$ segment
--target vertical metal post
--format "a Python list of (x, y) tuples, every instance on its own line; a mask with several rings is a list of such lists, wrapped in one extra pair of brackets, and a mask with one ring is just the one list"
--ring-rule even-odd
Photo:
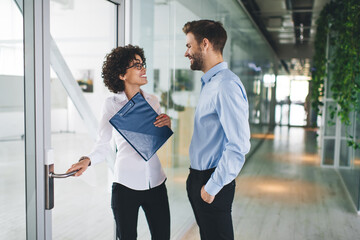
[(276, 115), (276, 89), (277, 81), (278, 71), (277, 66), (276, 64), (275, 71), (275, 79), (274, 86), (271, 87), (271, 91), (270, 108), (270, 115), (269, 126), (272, 130), (275, 127), (276, 123), (275, 117)]
[[(50, 90), (49, 75), (50, 70), (49, 55), (49, 0), (28, 0), (23, 2), (24, 28), (24, 71), (25, 119), (25, 154), (26, 162), (25, 166), (26, 182), (26, 213), (27, 239), (47, 239), (51, 238), (51, 216), (45, 212), (44, 180), (45, 176), (44, 167), (46, 151), (47, 147), (50, 143), (49, 128), (49, 111), (50, 101), (49, 94)], [(50, 226), (50, 232), (46, 230)]]
[(324, 80), (324, 102), (322, 116), (322, 123), (320, 127), (320, 132), (321, 132), (320, 136), (321, 148), (321, 166), (327, 166), (323, 163), (325, 163), (325, 152), (324, 154), (325, 148), (325, 131), (326, 127), (325, 126), (327, 123), (327, 118), (326, 120), (328, 103), (329, 102), (327, 98), (328, 97), (327, 86), (329, 84), (328, 81), (328, 70), (329, 50), (329, 33), (327, 34), (326, 53), (326, 61), (327, 59), (326, 68), (326, 76)]
[[(336, 119), (335, 124), (336, 128), (335, 133), (335, 143), (334, 160), (334, 166), (335, 168), (339, 168), (340, 164), (340, 154), (341, 138), (341, 122), (336, 112)], [(337, 105), (337, 109), (341, 108), (339, 107), (341, 106)]]

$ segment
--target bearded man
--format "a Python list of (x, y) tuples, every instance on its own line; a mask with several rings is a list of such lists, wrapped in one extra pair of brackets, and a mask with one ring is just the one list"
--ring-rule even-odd
[(186, 36), (186, 48), (185, 57), (189, 58), (191, 70), (201, 70), (204, 74), (201, 79), (202, 86), (194, 120), (194, 131), (189, 149), (190, 163), (190, 171), (187, 181), (187, 192), (200, 232), (201, 240), (234, 240), (231, 212), (235, 189), (235, 179), (244, 165), (245, 155), (250, 150), (250, 132), (248, 118), (248, 103), (245, 89), (238, 76), (228, 69), (228, 65), (223, 59), (223, 51), (227, 38), (227, 34), (221, 23), (210, 20), (200, 20), (186, 23), (182, 29)]

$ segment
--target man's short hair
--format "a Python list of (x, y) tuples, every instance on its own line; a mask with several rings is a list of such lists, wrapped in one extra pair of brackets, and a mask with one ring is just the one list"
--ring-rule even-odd
[(204, 38), (207, 38), (211, 43), (212, 44), (215, 51), (220, 51), (222, 55), (227, 38), (227, 34), (221, 22), (219, 22), (211, 20), (197, 20), (199, 21), (194, 21), (188, 22), (184, 25), (183, 30), (184, 34), (192, 33), (198, 43), (202, 42)]

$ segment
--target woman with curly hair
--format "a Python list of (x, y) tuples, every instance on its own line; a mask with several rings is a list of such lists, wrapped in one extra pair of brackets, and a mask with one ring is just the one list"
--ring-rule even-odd
[(102, 76), (107, 87), (114, 95), (106, 99), (104, 105), (98, 134), (98, 138), (92, 151), (89, 155), (81, 157), (78, 163), (72, 165), (68, 172), (79, 170), (74, 176), (80, 176), (90, 165), (94, 165), (105, 160), (107, 154), (111, 151), (110, 140), (114, 136), (117, 148), (116, 160), (114, 168), (114, 180), (112, 188), (112, 194), (111, 205), (116, 223), (117, 233), (118, 237), (122, 240), (132, 240), (137, 238), (137, 224), (139, 207), (143, 207), (153, 240), (166, 240), (170, 239), (170, 215), (167, 191), (165, 184), (166, 178), (158, 157), (156, 154), (148, 161), (144, 161), (142, 158), (120, 134), (114, 130), (108, 120), (119, 110), (139, 91), (145, 99), (159, 115), (153, 124), (158, 127), (166, 126), (171, 127), (171, 122), (169, 117), (164, 114), (160, 114), (160, 104), (156, 97), (143, 91), (140, 87), (147, 83), (144, 51), (137, 46), (127, 45), (128, 46), (115, 48), (107, 55), (102, 68)]

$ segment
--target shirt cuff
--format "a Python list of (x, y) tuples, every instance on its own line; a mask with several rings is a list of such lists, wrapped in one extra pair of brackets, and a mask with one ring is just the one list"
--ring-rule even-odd
[(212, 196), (215, 196), (222, 188), (222, 186), (220, 186), (217, 184), (210, 178), (206, 184), (204, 188), (206, 192)]
[(84, 156), (86, 156), (90, 159), (91, 163), (92, 167), (93, 166), (99, 163), (100, 161), (99, 162), (97, 154), (91, 153), (87, 155)]

